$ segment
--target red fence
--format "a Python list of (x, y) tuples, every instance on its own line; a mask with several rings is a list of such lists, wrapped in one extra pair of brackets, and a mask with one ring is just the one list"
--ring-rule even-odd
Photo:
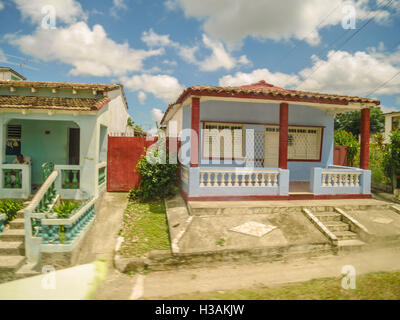
[(137, 188), (140, 181), (140, 175), (134, 172), (138, 161), (143, 154), (145, 154), (144, 149), (152, 145), (157, 140), (147, 140), (146, 137), (114, 137), (108, 136), (108, 143), (107, 168), (107, 191), (128, 191), (133, 188)]

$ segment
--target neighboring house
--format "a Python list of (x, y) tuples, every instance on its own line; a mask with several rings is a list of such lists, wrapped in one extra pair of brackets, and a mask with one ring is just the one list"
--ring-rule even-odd
[(385, 142), (388, 143), (390, 142), (390, 134), (393, 130), (397, 130), (400, 129), (400, 111), (398, 112), (394, 112), (385, 114)]
[(26, 80), (26, 78), (14, 70), (10, 68), (6, 67), (1, 67), (0, 65), (0, 80), (8, 80), (19, 81)]
[[(43, 163), (53, 163), (59, 173), (56, 182), (57, 191), (62, 198), (77, 199), (96, 197), (105, 186), (107, 158), (107, 140), (108, 132), (125, 132), (128, 118), (127, 103), (122, 85), (90, 84), (59, 82), (42, 82), (26, 81), (21, 75), (19, 81), (0, 80), (0, 198), (28, 198), (31, 194), (32, 188), (37, 189), (43, 183), (42, 170)], [(19, 153), (31, 158), (31, 164), (12, 164)], [(0, 68), (0, 79), (8, 78), (9, 68)], [(18, 75), (11, 70), (12, 75)]]
[[(183, 128), (180, 136), (182, 145), (180, 157), (182, 165), (181, 171), (183, 196), (188, 200), (266, 200), (346, 198), (371, 198), (371, 173), (369, 169), (370, 108), (380, 104), (378, 100), (365, 98), (288, 90), (261, 81), (255, 84), (237, 87), (194, 86), (186, 89), (180, 96), (177, 101), (168, 107), (161, 124), (166, 126), (170, 137), (175, 128)], [(334, 142), (334, 114), (361, 110), (362, 116), (361, 168), (340, 167), (333, 165)]]

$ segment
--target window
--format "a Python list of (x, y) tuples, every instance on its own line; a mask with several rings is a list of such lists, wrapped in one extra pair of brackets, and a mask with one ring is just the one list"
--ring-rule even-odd
[(395, 130), (400, 129), (400, 117), (393, 117), (392, 120), (392, 130)]
[(7, 126), (6, 139), (6, 155), (17, 155), (21, 153), (21, 125), (9, 125)]
[(322, 128), (310, 127), (289, 127), (288, 148), (288, 159), (293, 160), (320, 161), (320, 157), (322, 144)]
[(235, 159), (244, 157), (244, 126), (239, 124), (219, 123), (204, 123), (203, 128), (203, 157), (207, 159)]

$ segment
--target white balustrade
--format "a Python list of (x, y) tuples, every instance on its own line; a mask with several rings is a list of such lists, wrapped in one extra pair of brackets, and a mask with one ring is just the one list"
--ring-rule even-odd
[(361, 171), (339, 170), (332, 171), (328, 170), (322, 172), (322, 187), (360, 187), (360, 176), (362, 173)]
[(251, 170), (229, 169), (200, 169), (200, 187), (278, 187), (278, 182), (279, 170), (269, 170), (261, 169)]

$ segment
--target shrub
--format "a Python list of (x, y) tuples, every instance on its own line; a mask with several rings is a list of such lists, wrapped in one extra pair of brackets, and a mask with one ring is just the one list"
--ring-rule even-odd
[(384, 159), (384, 163), (383, 165), (386, 173), (390, 178), (394, 178), (394, 177), (398, 170), (400, 170), (400, 130), (395, 130), (397, 131), (393, 131), (390, 137), (391, 141), (388, 145), (383, 157)]
[(23, 208), (23, 205), (19, 202), (9, 199), (5, 199), (7, 200), (0, 200), (0, 212), (6, 214), (6, 224), (10, 222), (16, 218), (17, 214), (17, 212)]
[(71, 200), (63, 200), (59, 205), (55, 205), (54, 208), (54, 212), (56, 212), (58, 217), (58, 218), (63, 219), (69, 218), (70, 215), (79, 207), (79, 203)]
[(169, 164), (169, 155), (164, 151), (165, 143), (161, 141), (152, 146), (152, 152), (147, 157), (143, 155), (138, 162), (136, 168), (135, 172), (139, 173), (141, 178), (139, 188), (130, 190), (130, 198), (134, 200), (145, 201), (151, 201), (160, 199), (164, 199), (175, 194), (177, 190), (178, 174), (177, 176), (178, 164)]
[(358, 141), (356, 137), (350, 132), (348, 132), (344, 130), (335, 130), (334, 135), (334, 141), (336, 146), (347, 146), (348, 148), (347, 158), (349, 161), (350, 166), (353, 166), (354, 161), (355, 157), (357, 154), (360, 146)]

